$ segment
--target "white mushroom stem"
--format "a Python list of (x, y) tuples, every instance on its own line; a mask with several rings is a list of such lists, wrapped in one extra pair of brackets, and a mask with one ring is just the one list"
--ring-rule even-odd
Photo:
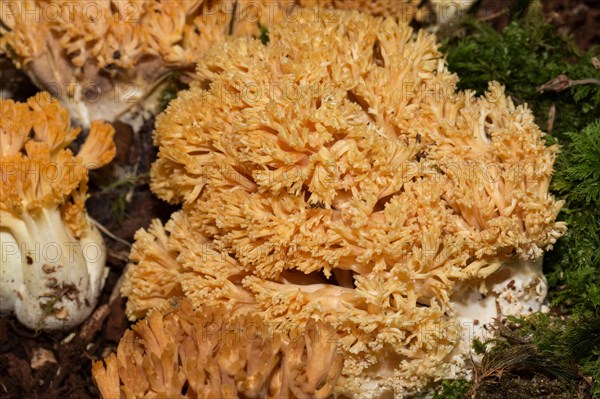
[(474, 338), (483, 339), (491, 338), (492, 330), (488, 327), (496, 319), (508, 316), (524, 316), (544, 309), (547, 292), (547, 282), (542, 270), (542, 257), (531, 261), (515, 260), (505, 263), (500, 269), (484, 281), (488, 291), (485, 295), (480, 293), (476, 288), (466, 287), (462, 284), (457, 285), (452, 296), (452, 300), (457, 317), (463, 329), (463, 340), (469, 344)]
[(86, 230), (80, 239), (75, 238), (63, 224), (59, 209), (44, 209), (34, 216), (25, 213), (20, 221), (16, 219), (4, 221), (11, 228), (0, 230), (0, 237), (2, 245), (2, 258), (0, 264), (0, 311), (5, 312), (14, 311), (18, 320), (28, 328), (49, 330), (58, 329), (67, 329), (80, 323), (86, 319), (94, 308), (108, 272), (105, 266), (106, 257), (103, 240), (99, 232), (93, 226)]

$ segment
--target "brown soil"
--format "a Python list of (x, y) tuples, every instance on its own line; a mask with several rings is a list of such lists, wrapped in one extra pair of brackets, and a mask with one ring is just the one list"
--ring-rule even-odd
[[(600, 2), (596, 0), (541, 0), (546, 21), (556, 26), (558, 31), (565, 36), (571, 35), (579, 48), (586, 50), (595, 45), (600, 45)], [(524, 4), (524, 1), (516, 0), (501, 1), (493, 0), (481, 0), (475, 14), (480, 19), (487, 21), (496, 29), (500, 31), (509, 23), (511, 14), (518, 9), (519, 4)]]
[(571, 0), (543, 0), (543, 6), (547, 21), (555, 25), (560, 32), (565, 35), (572, 35), (577, 45), (583, 49), (587, 49), (593, 45), (600, 45), (600, 3), (596, 0), (579, 1)]

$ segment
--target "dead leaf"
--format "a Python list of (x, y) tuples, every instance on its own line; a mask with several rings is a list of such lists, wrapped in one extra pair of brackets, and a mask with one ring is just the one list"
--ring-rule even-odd
[(553, 103), (549, 109), (548, 113), (547, 132), (549, 134), (551, 134), (552, 133), (553, 127), (555, 121), (556, 113), (556, 107)]
[(56, 359), (53, 352), (43, 348), (39, 347), (33, 349), (30, 362), (32, 369), (36, 370), (42, 367), (48, 363), (57, 363)]

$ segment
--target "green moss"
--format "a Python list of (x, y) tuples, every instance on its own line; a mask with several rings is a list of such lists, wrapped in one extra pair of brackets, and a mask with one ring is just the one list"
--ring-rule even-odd
[(188, 85), (184, 84), (181, 80), (181, 73), (177, 71), (174, 72), (166, 78), (166, 83), (163, 89), (160, 93), (159, 102), (159, 111), (163, 111), (168, 105), (177, 95), (179, 91), (183, 90), (188, 88)]
[(470, 385), (471, 385), (469, 381), (462, 379), (457, 379), (455, 380), (444, 380), (433, 395), (432, 399), (467, 399)]
[(588, 126), (580, 132), (575, 132), (565, 133), (570, 142), (557, 162), (557, 172), (553, 184), (553, 188), (567, 199), (571, 203), (594, 206), (600, 204), (600, 119)]
[(593, 382), (592, 389), (592, 394), (593, 398), (600, 398), (600, 318), (594, 317), (586, 320), (574, 320), (570, 327), (566, 329), (564, 337), (569, 358), (579, 363), (581, 368), (581, 372), (591, 377)]
[(135, 174), (127, 175), (114, 181), (107, 185), (102, 187), (101, 192), (103, 194), (111, 194), (114, 198), (110, 205), (110, 210), (113, 217), (117, 222), (121, 222), (126, 215), (128, 204), (128, 197), (132, 189), (141, 185), (148, 184), (149, 173), (143, 173), (141, 174)]
[(555, 165), (556, 173), (552, 182), (552, 186), (556, 193), (565, 199), (565, 205), (560, 216), (568, 224), (569, 230), (565, 236), (559, 240), (555, 248), (546, 258), (546, 267), (550, 284), (557, 289), (550, 293), (553, 305), (568, 307), (576, 317), (587, 319), (600, 316), (600, 245), (600, 119), (579, 132), (564, 134), (571, 142), (566, 144)]
[(260, 27), (260, 33), (259, 38), (263, 45), (266, 45), (270, 40), (268, 33), (268, 29), (266, 26), (262, 25)]

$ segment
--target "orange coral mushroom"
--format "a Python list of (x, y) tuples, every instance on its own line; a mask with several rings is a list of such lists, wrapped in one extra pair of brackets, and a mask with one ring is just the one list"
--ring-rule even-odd
[(32, 329), (66, 329), (83, 321), (91, 313), (97, 301), (107, 273), (105, 266), (106, 257), (102, 238), (87, 216), (85, 205), (89, 170), (98, 168), (108, 163), (115, 155), (115, 146), (112, 140), (114, 131), (111, 126), (97, 121), (93, 121), (87, 138), (76, 156), (67, 147), (81, 131), (77, 128), (71, 128), (68, 112), (46, 93), (40, 93), (23, 103), (0, 99), (0, 229), (2, 257), (0, 265), (0, 311), (15, 311), (18, 320)]

